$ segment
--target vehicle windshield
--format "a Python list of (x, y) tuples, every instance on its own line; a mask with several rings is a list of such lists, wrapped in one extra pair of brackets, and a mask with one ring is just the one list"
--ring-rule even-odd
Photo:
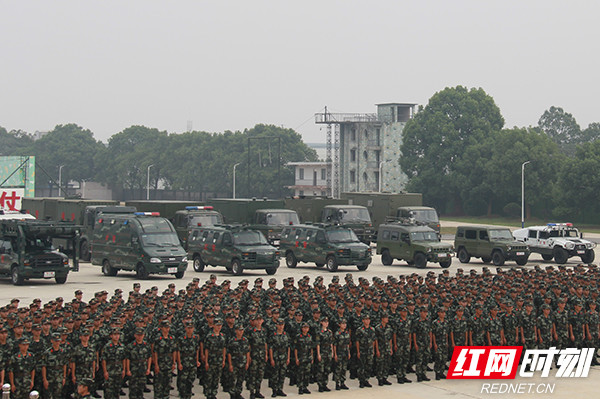
[(299, 219), (297, 214), (293, 212), (270, 212), (267, 216), (267, 225), (281, 225), (300, 224)]
[(329, 242), (335, 242), (339, 243), (346, 242), (348, 243), (353, 242), (360, 242), (355, 233), (350, 229), (339, 229), (337, 230), (330, 230), (326, 232), (327, 238)]
[(439, 241), (437, 233), (433, 231), (429, 232), (425, 231), (427, 232), (411, 232), (410, 235), (411, 241), (430, 241), (435, 242)]
[(170, 246), (179, 246), (180, 242), (178, 236), (174, 233), (154, 233), (150, 234), (141, 234), (141, 240), (144, 246), (157, 246), (161, 247)]
[(26, 238), (26, 247), (25, 251), (27, 252), (31, 251), (48, 250), (54, 250), (51, 239), (47, 238)]
[(371, 219), (368, 210), (364, 208), (344, 208), (340, 213), (341, 217), (340, 221), (347, 222), (365, 222), (370, 223)]
[(490, 240), (513, 240), (513, 237), (509, 229), (497, 229), (495, 230), (489, 230), (489, 236)]
[(138, 219), (141, 225), (144, 232), (149, 233), (166, 233), (174, 231), (169, 221), (163, 218), (159, 217), (140, 217)]
[(414, 214), (414, 218), (416, 221), (428, 223), (436, 223), (439, 221), (437, 213), (435, 210), (416, 210), (412, 211)]
[(550, 237), (579, 237), (579, 234), (577, 229), (554, 229), (549, 232)]
[(233, 234), (234, 244), (239, 245), (268, 245), (267, 241), (262, 233), (257, 231), (242, 231)]
[(203, 215), (194, 216), (190, 217), (188, 221), (188, 227), (205, 226), (213, 226), (216, 224), (221, 224), (222, 222), (219, 214), (207, 214)]

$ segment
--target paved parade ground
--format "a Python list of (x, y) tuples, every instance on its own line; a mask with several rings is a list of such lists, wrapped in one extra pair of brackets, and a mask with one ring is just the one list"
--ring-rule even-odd
[[(312, 384), (308, 387), (313, 393), (310, 397), (337, 398), (352, 398), (377, 397), (381, 399), (393, 398), (487, 398), (496, 396), (509, 397), (516, 397), (594, 398), (599, 396), (597, 386), (600, 381), (600, 367), (592, 367), (588, 378), (524, 378), (518, 377), (513, 380), (447, 380), (435, 381), (433, 371), (427, 374), (433, 381), (417, 383), (414, 373), (407, 376), (414, 383), (398, 385), (392, 377), (393, 386), (377, 387), (377, 380), (372, 378), (373, 388), (359, 389), (357, 380), (348, 380), (349, 391), (334, 391), (326, 393), (318, 393), (316, 384)], [(96, 291), (107, 290), (111, 296), (116, 288), (123, 289), (125, 298), (136, 280), (134, 273), (119, 273), (115, 278), (102, 275), (100, 267), (83, 261), (78, 272), (69, 274), (66, 284), (60, 286), (52, 280), (36, 280), (26, 281), (24, 286), (18, 287), (12, 285), (9, 278), (0, 279), (0, 304), (7, 304), (13, 298), (21, 299), (21, 306), (26, 306), (35, 298), (40, 298), (43, 303), (60, 296), (69, 302), (74, 296), (74, 291), (80, 289), (84, 292), (83, 297), (84, 302), (90, 300)], [(312, 265), (299, 264), (295, 269), (287, 268), (283, 259), (275, 276), (281, 288), (281, 281), (286, 277), (293, 276), (296, 282), (305, 275), (311, 277), (311, 285), (317, 275), (323, 275), (325, 284), (329, 283), (333, 274), (342, 277), (349, 272), (353, 273), (355, 280), (361, 276), (371, 280), (375, 275), (384, 279), (389, 275), (413, 274), (426, 275), (430, 270), (440, 274), (443, 269), (436, 264), (430, 264), (426, 269), (416, 269), (396, 260), (392, 266), (383, 266), (379, 255), (375, 255), (372, 263), (366, 271), (360, 272), (354, 267), (340, 267), (336, 273), (330, 273), (324, 269), (319, 269)], [(197, 273), (193, 269), (190, 261), (184, 278), (178, 280), (171, 276), (151, 276), (148, 280), (142, 281), (142, 291), (154, 285), (161, 291), (167, 288), (168, 284), (174, 282), (178, 289), (183, 288), (195, 277), (200, 277), (201, 284), (213, 273), (217, 275), (217, 283), (227, 279), (232, 281), (232, 287), (236, 287), (239, 280), (248, 279), (252, 283), (256, 277), (261, 277), (267, 281), (270, 277), (264, 271), (246, 272), (241, 276), (233, 276), (223, 268), (207, 267), (204, 272)], [(487, 266), (495, 273), (495, 265), (484, 265), (478, 258), (467, 264), (461, 264), (455, 257), (449, 271), (453, 276), (459, 267), (468, 272), (471, 268), (481, 272), (482, 266)], [(539, 254), (532, 254), (529, 263), (522, 268), (532, 268), (536, 265), (544, 266), (556, 264), (543, 261)], [(288, 386), (287, 381), (284, 390), (289, 396), (297, 397), (297, 388)], [(267, 387), (267, 381), (263, 381), (262, 393), (269, 398), (272, 391)], [(196, 384), (194, 390), (196, 398), (203, 398), (202, 389)], [(572, 266), (579, 263), (579, 258), (571, 258), (567, 264)], [(513, 262), (507, 262), (503, 268), (519, 267)], [(229, 395), (220, 391), (218, 399), (227, 399)], [(501, 393), (510, 388), (524, 393)], [(177, 397), (177, 389), (171, 390), (171, 397)], [(510, 385), (483, 386), (492, 383), (506, 384)], [(245, 390), (242, 395), (247, 399), (250, 394)], [(596, 247), (596, 260), (600, 254)], [(335, 385), (330, 383), (330, 388)]]

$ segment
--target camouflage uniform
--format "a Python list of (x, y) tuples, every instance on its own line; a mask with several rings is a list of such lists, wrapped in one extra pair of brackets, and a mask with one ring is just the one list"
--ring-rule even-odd
[(527, 349), (535, 349), (536, 341), (536, 318), (534, 310), (529, 313), (525, 310), (521, 313), (519, 325), (520, 325), (522, 335), (524, 339), (523, 346), (524, 344), (523, 352)]
[(568, 348), (571, 344), (569, 333), (569, 318), (570, 320), (569, 312), (564, 308), (561, 312), (559, 307), (556, 311), (552, 312), (552, 317), (555, 327), (557, 338), (555, 345), (560, 349)]
[(376, 367), (376, 375), (380, 385), (387, 381), (387, 378), (390, 372), (392, 351), (392, 345), (393, 331), (391, 326), (389, 323), (384, 327), (382, 323), (375, 327), (375, 332), (380, 356), (375, 359)]
[(489, 334), (489, 338), (492, 346), (496, 346), (501, 345), (501, 332), (503, 328), (502, 325), (502, 320), (498, 317), (491, 317), (491, 315), (487, 321), (487, 330)]
[(376, 338), (374, 329), (371, 327), (366, 327), (364, 326), (357, 330), (356, 334), (360, 352), (358, 375), (359, 381), (361, 385), (369, 386), (368, 380), (371, 376), (373, 368), (374, 352), (373, 344), (374, 344)]
[(347, 330), (343, 331), (338, 330), (334, 336), (334, 344), (337, 356), (337, 360), (335, 363), (333, 375), (333, 379), (336, 384), (336, 388), (343, 385), (345, 386), (346, 374), (348, 366), (349, 349), (350, 339), (350, 335)]
[(108, 378), (104, 384), (104, 399), (118, 399), (122, 383), (123, 361), (125, 358), (125, 349), (120, 343), (114, 344), (110, 342), (107, 343), (102, 351), (101, 360), (106, 362), (106, 370), (108, 374)]
[(264, 374), (266, 363), (266, 343), (267, 341), (264, 329), (259, 330), (254, 328), (247, 331), (246, 335), (250, 345), (251, 360), (248, 371), (247, 380), (248, 388), (252, 395), (259, 393)]
[(248, 341), (244, 336), (239, 339), (233, 338), (228, 342), (227, 349), (228, 355), (231, 355), (231, 364), (233, 369), (232, 374), (233, 376), (232, 387), (229, 392), (233, 399), (240, 398), (243, 387), (243, 385), (246, 375), (246, 370), (247, 354), (249, 353), (250, 349)]
[(272, 351), (275, 365), (273, 367), (269, 382), (270, 386), (275, 393), (283, 390), (283, 386), (287, 370), (288, 352), (290, 346), (289, 337), (285, 331), (281, 334), (273, 333), (269, 339), (269, 346)]
[(50, 348), (44, 353), (42, 363), (46, 370), (46, 380), (48, 381), (49, 385), (46, 391), (48, 395), (48, 398), (54, 399), (58, 399), (62, 397), (63, 381), (66, 377), (65, 368), (68, 363), (67, 355), (63, 349), (54, 350), (54, 348)]
[(427, 366), (430, 356), (431, 338), (430, 340), (431, 324), (429, 319), (418, 319), (413, 325), (413, 334), (415, 334), (416, 341), (418, 348), (416, 348), (416, 373), (419, 380), (427, 380), (426, 376)]
[(448, 345), (450, 325), (447, 320), (442, 321), (438, 318), (437, 320), (433, 321), (431, 325), (433, 334), (437, 348), (434, 353), (434, 370), (436, 374), (436, 379), (444, 378), (444, 373), (446, 369), (446, 364), (448, 353)]
[(11, 394), (11, 398), (16, 399), (28, 399), (32, 383), (31, 374), (35, 367), (35, 360), (33, 355), (29, 351), (24, 355), (19, 352), (11, 357), (9, 369), (14, 375), (15, 391)]
[(396, 347), (393, 359), (394, 359), (394, 363), (397, 363), (397, 376), (398, 382), (402, 381), (407, 383), (406, 372), (409, 360), (411, 343), (411, 334), (412, 326), (410, 318), (407, 317), (406, 319), (398, 318), (395, 332), (396, 334)]
[(75, 366), (75, 375), (76, 383), (80, 381), (84, 378), (92, 378), (93, 372), (93, 362), (96, 361), (96, 352), (90, 342), (86, 348), (81, 344), (74, 347), (71, 361)]
[(304, 334), (301, 333), (296, 337), (294, 345), (297, 352), (297, 356), (299, 364), (297, 369), (298, 373), (297, 378), (297, 383), (299, 390), (307, 389), (311, 375), (311, 365), (313, 361), (312, 353), (313, 345), (313, 341), (310, 333)]
[(127, 358), (129, 362), (129, 369), (131, 373), (129, 380), (129, 399), (143, 399), (146, 380), (146, 372), (148, 368), (148, 361), (151, 357), (151, 347), (145, 340), (139, 345), (136, 340), (126, 346), (125, 350)]
[(206, 374), (204, 382), (204, 393), (207, 398), (214, 398), (216, 397), (222, 370), (223, 368), (223, 351), (226, 346), (225, 336), (221, 333), (217, 334), (213, 332), (206, 337), (204, 343), (204, 348), (208, 353), (207, 361), (209, 367)]
[(472, 336), (472, 340), (473, 346), (488, 346), (486, 331), (487, 333), (487, 323), (483, 314), (481, 316), (473, 315), (470, 325), (470, 329)]
[(552, 338), (552, 331), (553, 321), (550, 316), (546, 317), (543, 314), (537, 317), (537, 325), (538, 335), (541, 337), (542, 341), (538, 343), (538, 349), (547, 349), (550, 347)]
[(153, 349), (155, 354), (156, 354), (158, 366), (158, 373), (155, 374), (154, 379), (154, 399), (167, 399), (170, 394), (170, 387), (172, 376), (173, 358), (173, 354), (176, 350), (174, 337), (169, 334), (166, 338), (161, 334), (155, 342)]
[(197, 372), (197, 355), (200, 343), (199, 338), (196, 334), (193, 334), (191, 338), (185, 335), (178, 340), (177, 349), (179, 353), (182, 369), (177, 371), (177, 386), (180, 398), (185, 399), (191, 398), (193, 385)]

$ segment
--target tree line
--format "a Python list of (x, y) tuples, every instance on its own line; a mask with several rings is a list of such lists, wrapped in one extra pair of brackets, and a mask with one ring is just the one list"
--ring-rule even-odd
[(558, 107), (551, 106), (540, 118), (537, 126), (505, 128), (503, 116), (492, 98), (483, 89), (458, 86), (435, 93), (424, 107), (407, 123), (403, 133), (402, 155), (399, 161), (403, 170), (409, 177), (407, 191), (421, 192), (426, 203), (435, 207), (443, 214), (468, 215), (494, 215), (519, 216), (521, 208), (521, 168), (523, 163), (529, 161), (525, 168), (525, 198), (527, 215), (551, 219), (600, 223), (600, 207), (597, 202), (600, 197), (600, 123), (592, 123), (583, 130), (571, 114)]
[[(75, 124), (66, 124), (57, 126), (38, 140), (34, 140), (32, 135), (20, 130), (8, 132), (0, 126), (0, 155), (34, 155), (36, 159), (36, 186), (48, 187), (50, 177), (58, 182), (59, 166), (63, 164), (62, 181), (96, 181), (127, 189), (137, 189), (146, 188), (148, 166), (153, 165), (150, 169), (150, 187), (157, 188), (161, 185), (168, 189), (192, 191), (230, 196), (232, 192), (233, 165), (240, 163), (236, 170), (236, 190), (238, 196), (276, 197), (288, 194), (286, 190), (281, 191), (281, 186), (292, 185), (294, 181), (294, 168), (284, 166), (289, 161), (317, 161), (317, 153), (303, 142), (301, 135), (293, 130), (270, 125), (259, 124), (243, 131), (216, 133), (195, 131), (177, 134), (143, 126), (131, 126), (112, 136), (106, 144), (95, 139), (91, 131)], [(280, 177), (277, 171), (280, 164)]]

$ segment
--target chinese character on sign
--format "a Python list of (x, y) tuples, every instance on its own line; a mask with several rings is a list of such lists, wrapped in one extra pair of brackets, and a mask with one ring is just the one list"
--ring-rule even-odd
[[(581, 349), (573, 348), (569, 348), (558, 350), (554, 347), (545, 350), (528, 350), (525, 354), (520, 372), (520, 376), (525, 377), (532, 377), (534, 371), (542, 371), (541, 377), (548, 377), (553, 362), (556, 355), (558, 355), (556, 362), (559, 367), (555, 377), (562, 378), (583, 377), (587, 378), (593, 357), (594, 348), (585, 348)], [(532, 371), (529, 372), (525, 371), (529, 364)]]
[(21, 207), (20, 206), (20, 200), (21, 198), (16, 191), (2, 191), (0, 195), (0, 208), (14, 211), (18, 211), (17, 206)]
[(454, 351), (447, 378), (452, 379), (511, 379), (515, 377), (518, 366), (518, 361), (522, 351), (522, 347), (456, 347)]

